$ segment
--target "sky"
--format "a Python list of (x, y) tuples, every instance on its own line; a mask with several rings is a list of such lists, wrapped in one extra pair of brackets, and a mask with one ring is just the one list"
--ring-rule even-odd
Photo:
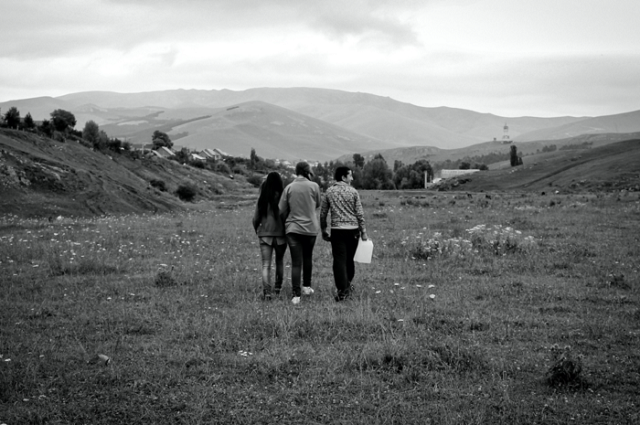
[(316, 87), (375, 94), (426, 107), (446, 106), (509, 117), (601, 116), (640, 110), (640, 0), (169, 0), (1, 0), (0, 13), (0, 102), (44, 96), (56, 96), (85, 91), (108, 91), (131, 93), (173, 89), (242, 90), (259, 87)]

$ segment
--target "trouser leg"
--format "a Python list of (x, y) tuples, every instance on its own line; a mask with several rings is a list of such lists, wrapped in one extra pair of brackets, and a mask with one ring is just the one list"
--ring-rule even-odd
[(347, 278), (350, 285), (353, 280), (355, 275), (355, 269), (354, 258), (357, 248), (360, 236), (359, 230), (353, 230), (345, 242), (346, 248), (346, 264)]
[(275, 246), (275, 263), (276, 267), (275, 278), (275, 288), (276, 293), (280, 292), (282, 286), (284, 274), (284, 257), (287, 247), (287, 243)]
[(343, 229), (332, 229), (331, 238), (333, 261), (333, 267), (334, 279), (339, 299), (344, 299), (350, 295), (350, 285), (355, 273), (355, 268), (353, 260), (357, 247), (359, 230)]
[(289, 247), (291, 256), (291, 270), (292, 292), (293, 297), (301, 297), (301, 286), (300, 288), (302, 269), (302, 259), (303, 255), (302, 248), (302, 244), (300, 239), (301, 235), (293, 233), (287, 233), (287, 243)]
[(303, 272), (303, 286), (309, 287), (311, 286), (313, 266), (313, 251), (315, 244), (316, 240), (316, 236), (304, 236), (303, 251), (303, 258), (302, 262)]
[(261, 269), (262, 279), (263, 293), (266, 295), (271, 293), (271, 262), (273, 250), (272, 246), (262, 243), (260, 245), (262, 265), (262, 271)]

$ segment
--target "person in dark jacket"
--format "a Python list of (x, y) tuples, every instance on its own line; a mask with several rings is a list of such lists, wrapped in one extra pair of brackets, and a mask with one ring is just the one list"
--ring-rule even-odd
[(285, 237), (284, 224), (281, 219), (278, 205), (283, 189), (283, 180), (278, 172), (270, 172), (262, 185), (252, 221), (253, 226), (259, 239), (262, 263), (262, 273), (263, 299), (268, 300), (272, 298), (271, 275), (271, 263), (273, 254), (275, 250), (275, 285), (273, 292), (278, 295), (282, 287), (284, 271), (284, 256), (288, 245)]

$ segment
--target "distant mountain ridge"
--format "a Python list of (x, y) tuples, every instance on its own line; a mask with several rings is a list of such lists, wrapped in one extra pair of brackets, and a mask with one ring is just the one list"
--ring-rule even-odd
[[(379, 149), (398, 149), (420, 147), (433, 147), (450, 150), (502, 139), (504, 126), (508, 124), (508, 135), (516, 142), (563, 139), (585, 134), (626, 133), (640, 131), (640, 111), (600, 117), (562, 117), (548, 118), (526, 117), (506, 117), (447, 107), (422, 107), (371, 94), (316, 88), (255, 88), (242, 91), (222, 90), (171, 90), (140, 93), (90, 92), (73, 93), (54, 98), (46, 97), (19, 100), (0, 103), (0, 111), (16, 105), (23, 117), (29, 111), (36, 120), (48, 117), (50, 112), (59, 108), (73, 112), (78, 122), (76, 128), (81, 129), (88, 120), (93, 120), (111, 136), (124, 138), (134, 143), (149, 143), (151, 135), (155, 129), (167, 132), (178, 145), (191, 148), (218, 147), (235, 155), (248, 155), (251, 148), (255, 148), (259, 156), (289, 159), (332, 160), (340, 156)], [(258, 108), (253, 102), (260, 102), (261, 113), (244, 114), (244, 119), (234, 120), (227, 116), (233, 107)]]

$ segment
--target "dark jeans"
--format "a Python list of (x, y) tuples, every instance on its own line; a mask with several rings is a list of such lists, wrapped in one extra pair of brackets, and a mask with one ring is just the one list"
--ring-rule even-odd
[(344, 299), (351, 295), (351, 283), (355, 274), (354, 256), (356, 251), (360, 235), (359, 229), (331, 229), (331, 241), (333, 261), (333, 271), (335, 283), (338, 293), (338, 299)]
[(303, 285), (307, 287), (311, 287), (312, 267), (312, 259), (313, 251), (316, 240), (316, 235), (312, 236), (293, 233), (287, 233), (286, 236), (291, 255), (291, 266), (292, 292), (294, 297), (301, 297), (301, 276), (303, 279)]

